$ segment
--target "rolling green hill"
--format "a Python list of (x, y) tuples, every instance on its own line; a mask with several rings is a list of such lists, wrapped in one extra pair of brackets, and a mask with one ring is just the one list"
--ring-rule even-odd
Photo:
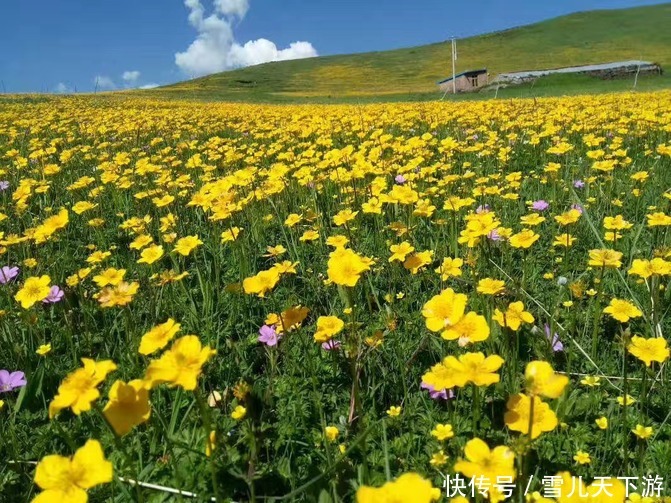
[[(429, 45), (388, 51), (323, 57), (265, 64), (208, 76), (156, 89), (148, 92), (165, 97), (208, 99), (292, 101), (298, 99), (356, 98), (365, 100), (375, 97), (408, 97), (437, 92), (436, 82), (450, 74), (450, 43), (442, 42)], [(492, 78), (498, 73), (635, 59), (654, 61), (671, 70), (671, 3), (620, 10), (592, 11), (572, 14), (530, 25), (459, 40), (458, 71), (487, 67)], [(642, 85), (671, 86), (671, 79), (664, 77), (650, 84), (645, 80)], [(596, 84), (597, 90), (616, 86)], [(564, 84), (572, 79), (563, 79)]]

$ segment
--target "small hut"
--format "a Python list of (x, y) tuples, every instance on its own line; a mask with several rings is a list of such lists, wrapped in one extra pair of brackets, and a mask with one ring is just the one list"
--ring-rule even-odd
[(438, 82), (439, 89), (446, 93), (452, 93), (456, 87), (456, 92), (472, 92), (488, 84), (488, 75), (486, 69), (479, 69), (466, 71)]

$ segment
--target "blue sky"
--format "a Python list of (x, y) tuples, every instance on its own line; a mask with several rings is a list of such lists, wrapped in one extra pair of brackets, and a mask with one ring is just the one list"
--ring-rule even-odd
[(15, 92), (93, 91), (96, 80), (99, 88), (117, 88), (164, 84), (203, 74), (270, 60), (390, 49), (441, 41), (453, 36), (461, 37), (513, 27), (580, 10), (619, 8), (664, 2), (639, 0), (563, 0), (556, 2), (533, 0), (472, 0), (465, 2), (449, 0), (21, 0), (1, 0), (0, 11), (0, 91)]

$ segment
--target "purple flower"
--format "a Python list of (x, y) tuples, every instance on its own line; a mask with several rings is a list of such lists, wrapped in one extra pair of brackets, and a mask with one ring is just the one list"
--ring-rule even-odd
[(493, 241), (501, 241), (504, 239), (503, 238), (497, 230), (492, 230), (487, 236), (487, 238)]
[(575, 180), (573, 183), (574, 188), (580, 189), (584, 188), (585, 184), (582, 180)]
[(436, 390), (432, 385), (422, 382), (420, 386), (422, 390), (423, 388), (429, 391), (431, 398), (435, 400), (441, 399), (446, 400), (454, 398), (454, 393), (452, 389), (446, 390), (447, 389)]
[(340, 347), (342, 343), (339, 341), (331, 339), (331, 340), (324, 342), (321, 346), (323, 350), (328, 351), (336, 350)]
[(548, 203), (544, 200), (538, 200), (533, 202), (531, 208), (536, 211), (542, 211), (540, 212), (547, 210), (549, 207), (549, 203)]
[(582, 214), (584, 210), (582, 206), (578, 204), (573, 204), (571, 207), (571, 209), (574, 209), (580, 212), (580, 214)]
[(61, 301), (64, 296), (63, 290), (57, 285), (52, 285), (50, 291), (48, 295), (42, 302), (46, 304), (53, 304)]
[(16, 371), (11, 373), (6, 370), (0, 370), (0, 393), (12, 391), (13, 390), (25, 386), (27, 383), (24, 372), (20, 371)]
[(0, 191), (4, 191), (8, 189), (10, 185), (9, 181), (0, 181)]
[(563, 343), (559, 340), (559, 336), (556, 332), (552, 336), (550, 326), (546, 323), (544, 326), (545, 335), (548, 340), (552, 346), (553, 352), (563, 352), (564, 348)]
[(3, 266), (0, 270), (0, 284), (5, 284), (9, 282), (15, 278), (19, 273), (19, 268), (17, 267)]
[(476, 214), (480, 214), (489, 212), (490, 208), (490, 206), (486, 204), (485, 205), (481, 205), (477, 207), (476, 212)]
[(281, 337), (277, 333), (274, 326), (263, 325), (259, 331), (260, 337), (259, 335), (258, 341), (267, 345), (268, 346), (277, 346), (278, 342)]
[(406, 179), (403, 175), (400, 174), (395, 177), (395, 183), (399, 185), (401, 185), (405, 184), (407, 180)]

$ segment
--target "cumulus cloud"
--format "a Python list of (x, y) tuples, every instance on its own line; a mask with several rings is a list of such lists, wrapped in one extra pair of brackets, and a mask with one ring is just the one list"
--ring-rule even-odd
[(237, 19), (243, 19), (249, 9), (249, 0), (213, 0), (213, 13), (206, 17), (205, 8), (200, 0), (183, 0), (189, 12), (188, 20), (198, 33), (197, 37), (186, 50), (175, 54), (175, 62), (182, 71), (191, 76), (200, 76), (236, 68), (269, 62), (312, 57), (317, 56), (317, 52), (311, 43), (303, 41), (292, 42), (287, 48), (279, 49), (274, 42), (263, 38), (240, 44), (235, 39), (233, 31), (233, 22)]
[(54, 92), (60, 94), (64, 94), (71, 93), (72, 91), (65, 83), (61, 82), (57, 84), (58, 85), (54, 88)]
[(143, 85), (139, 86), (139, 89), (144, 89), (142, 90), (157, 88), (155, 87), (159, 87), (159, 84), (155, 83), (150, 83)]
[(98, 75), (93, 80), (94, 84), (97, 89), (113, 89), (116, 87), (112, 79), (106, 76)]
[(122, 77), (123, 80), (128, 83), (131, 84), (137, 81), (139, 78), (141, 74), (139, 71), (135, 70), (133, 71), (127, 71), (123, 72)]
[(216, 11), (226, 16), (236, 16), (241, 19), (244, 17), (249, 9), (249, 0), (214, 0), (214, 6)]

